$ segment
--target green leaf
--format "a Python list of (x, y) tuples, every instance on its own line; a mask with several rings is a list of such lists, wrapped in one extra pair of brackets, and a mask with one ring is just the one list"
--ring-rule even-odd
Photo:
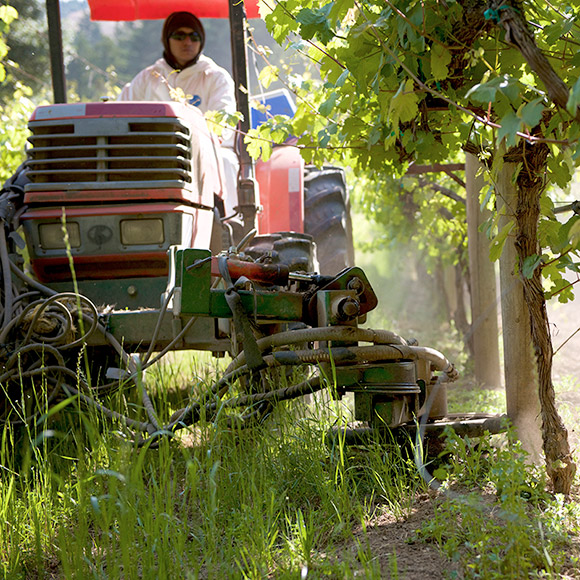
[(573, 287), (567, 279), (558, 274), (550, 275), (551, 286), (545, 294), (546, 299), (550, 299), (558, 295), (558, 302), (564, 303), (574, 299)]
[(569, 231), (569, 239), (572, 246), (578, 248), (580, 241), (580, 220), (576, 220), (572, 225)]
[(511, 232), (515, 226), (515, 220), (512, 220), (506, 224), (502, 228), (492, 241), (490, 245), (490, 260), (493, 262), (498, 260), (503, 250), (506, 241), (508, 236)]
[(347, 12), (355, 6), (354, 0), (334, 0), (332, 3), (332, 9), (328, 18), (332, 21), (342, 20), (342, 19)]
[(268, 88), (272, 82), (278, 81), (280, 71), (278, 67), (273, 65), (269, 65), (264, 67), (259, 74), (259, 82), (262, 84), (264, 88)]
[(570, 31), (574, 23), (574, 18), (569, 18), (563, 17), (563, 18), (551, 24), (545, 26), (543, 30), (544, 41), (550, 45), (561, 39), (562, 37)]
[(333, 5), (331, 2), (320, 8), (303, 8), (296, 17), (297, 22), (301, 24), (300, 31), (303, 38), (309, 40), (317, 36), (325, 45), (333, 39), (334, 33), (330, 26), (328, 18)]
[(516, 101), (519, 97), (520, 93), (520, 86), (518, 82), (512, 77), (508, 75), (504, 75), (496, 79), (498, 83), (498, 87), (501, 93), (507, 97), (512, 103)]
[(566, 188), (573, 174), (573, 169), (571, 166), (572, 158), (570, 150), (567, 149), (563, 151), (561, 150), (556, 153), (549, 156), (547, 161), (550, 180), (561, 188)]
[(410, 121), (416, 117), (418, 113), (418, 97), (414, 90), (413, 80), (409, 79), (401, 84), (397, 92), (390, 102), (390, 114), (394, 127), (398, 127), (399, 122), (406, 122)]
[(570, 219), (561, 226), (559, 233), (559, 241), (561, 245), (559, 249), (561, 251), (570, 244), (572, 243), (573, 229), (576, 233), (578, 227), (577, 224), (580, 223), (580, 217), (574, 214)]
[(345, 69), (341, 74), (337, 80), (336, 79), (335, 86), (338, 88), (342, 87), (349, 76), (351, 72), (347, 69)]
[(480, 83), (475, 85), (466, 93), (465, 98), (467, 99), (471, 98), (474, 102), (485, 103), (494, 102), (496, 97), (497, 87), (490, 83)]
[(521, 87), (518, 81), (506, 74), (501, 76), (496, 77), (486, 82), (474, 85), (466, 94), (466, 98), (470, 98), (476, 102), (487, 103), (496, 101), (498, 91), (507, 98), (510, 103), (516, 103), (520, 95)]
[(318, 139), (319, 147), (323, 148), (327, 147), (329, 142), (331, 138), (331, 136), (328, 131), (324, 130), (321, 130), (318, 134)]
[(277, 3), (273, 11), (265, 16), (265, 21), (268, 27), (268, 29), (273, 38), (281, 45), (288, 35), (297, 30), (298, 26), (296, 21), (290, 12), (282, 4)]
[(539, 98), (524, 105), (520, 112), (520, 116), (525, 125), (532, 128), (539, 124), (544, 110), (543, 98)]
[(437, 44), (432, 47), (430, 52), (431, 56), (431, 69), (434, 80), (443, 80), (447, 78), (449, 72), (448, 70), (448, 66), (451, 62), (452, 56), (445, 46)]
[(16, 19), (18, 18), (18, 14), (17, 10), (13, 7), (8, 5), (2, 5), (0, 8), (0, 20), (4, 22), (9, 25)]
[(580, 78), (578, 78), (570, 92), (566, 107), (569, 113), (575, 116), (576, 110), (580, 104)]
[(517, 140), (517, 136), (516, 134), (521, 128), (522, 120), (513, 111), (509, 111), (501, 120), (501, 126), (498, 131), (498, 140), (501, 141), (505, 138), (507, 147), (514, 146)]
[(333, 91), (325, 101), (319, 106), (319, 113), (325, 117), (329, 117), (336, 104), (337, 98), (337, 93)]
[(525, 278), (530, 279), (532, 278), (535, 270), (541, 264), (542, 260), (542, 256), (538, 256), (537, 254), (533, 254), (525, 258), (522, 268), (522, 273)]
[(257, 159), (261, 157), (266, 162), (270, 157), (272, 153), (272, 144), (269, 139), (265, 138), (261, 130), (264, 126), (258, 129), (251, 129), (243, 140), (247, 145), (248, 152), (253, 159)]

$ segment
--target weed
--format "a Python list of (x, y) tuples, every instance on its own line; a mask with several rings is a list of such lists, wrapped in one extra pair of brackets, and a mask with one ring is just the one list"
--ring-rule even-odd
[[(527, 463), (525, 451), (508, 430), (508, 445), (498, 446), (492, 443), (491, 437), (485, 437), (476, 445), (468, 439), (462, 440), (450, 433), (447, 439), (448, 464), (445, 468), (448, 489), (460, 484), (471, 489), (478, 488), (478, 492), (462, 493), (448, 491), (434, 518), (423, 526), (421, 532), (423, 537), (439, 544), (448, 558), (463, 561), (467, 577), (491, 579), (518, 578), (543, 575), (551, 577), (558, 573), (565, 561), (561, 548), (566, 542), (562, 522), (565, 511), (573, 517), (571, 508), (565, 508), (561, 498), (554, 498), (547, 493), (545, 479), (540, 471)], [(568, 531), (571, 527), (569, 521), (565, 527)]]

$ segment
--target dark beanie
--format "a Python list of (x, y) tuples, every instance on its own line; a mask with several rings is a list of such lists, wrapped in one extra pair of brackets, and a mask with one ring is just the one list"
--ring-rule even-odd
[[(181, 12), (175, 12), (169, 15), (165, 21), (162, 32), (162, 41), (164, 49), (163, 57), (170, 66), (177, 70), (186, 68), (196, 63), (203, 49), (205, 41), (205, 32), (201, 21), (194, 15), (188, 12), (183, 11)], [(172, 34), (181, 27), (190, 28), (200, 34), (201, 38), (201, 42), (200, 51), (198, 55), (184, 66), (178, 65), (170, 51), (169, 44), (169, 39)]]

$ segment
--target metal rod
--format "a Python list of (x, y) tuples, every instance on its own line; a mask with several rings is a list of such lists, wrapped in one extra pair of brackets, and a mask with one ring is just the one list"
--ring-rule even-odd
[(257, 226), (257, 212), (259, 204), (259, 195), (254, 177), (254, 164), (244, 141), (244, 136), (248, 133), (250, 126), (249, 82), (247, 68), (246, 31), (245, 27), (246, 21), (245, 8), (242, 0), (229, 0), (229, 14), (231, 38), (233, 80), (234, 78), (237, 109), (243, 114), (243, 118), (239, 125), (240, 134), (237, 140), (237, 144), (240, 166), (237, 194), (238, 199), (235, 208), (243, 217), (243, 233), (246, 234)]
[(52, 79), (54, 103), (66, 103), (66, 83), (63, 52), (61, 22), (59, 0), (46, 0), (46, 7), (48, 26), (50, 56)]
[[(245, 26), (245, 8), (243, 2), (239, 0), (229, 0), (229, 15), (231, 36), (232, 68), (237, 108), (243, 115), (243, 119), (240, 123), (240, 129), (243, 135), (249, 131), (250, 127), (249, 82), (248, 77)], [(242, 137), (240, 144), (240, 161), (241, 179), (253, 177), (252, 162)]]
[(580, 215), (580, 201), (575, 201), (571, 203), (557, 208), (554, 208), (554, 214), (564, 213), (569, 211), (573, 211), (575, 213)]

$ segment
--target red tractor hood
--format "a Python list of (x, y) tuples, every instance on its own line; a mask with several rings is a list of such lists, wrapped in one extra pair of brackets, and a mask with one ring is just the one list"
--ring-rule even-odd
[[(92, 20), (99, 21), (126, 21), (141, 20), (164, 19), (170, 14), (177, 11), (188, 11), (200, 18), (229, 18), (229, 0), (88, 0)], [(258, 4), (260, 0), (243, 0), (248, 18), (259, 18)]]

